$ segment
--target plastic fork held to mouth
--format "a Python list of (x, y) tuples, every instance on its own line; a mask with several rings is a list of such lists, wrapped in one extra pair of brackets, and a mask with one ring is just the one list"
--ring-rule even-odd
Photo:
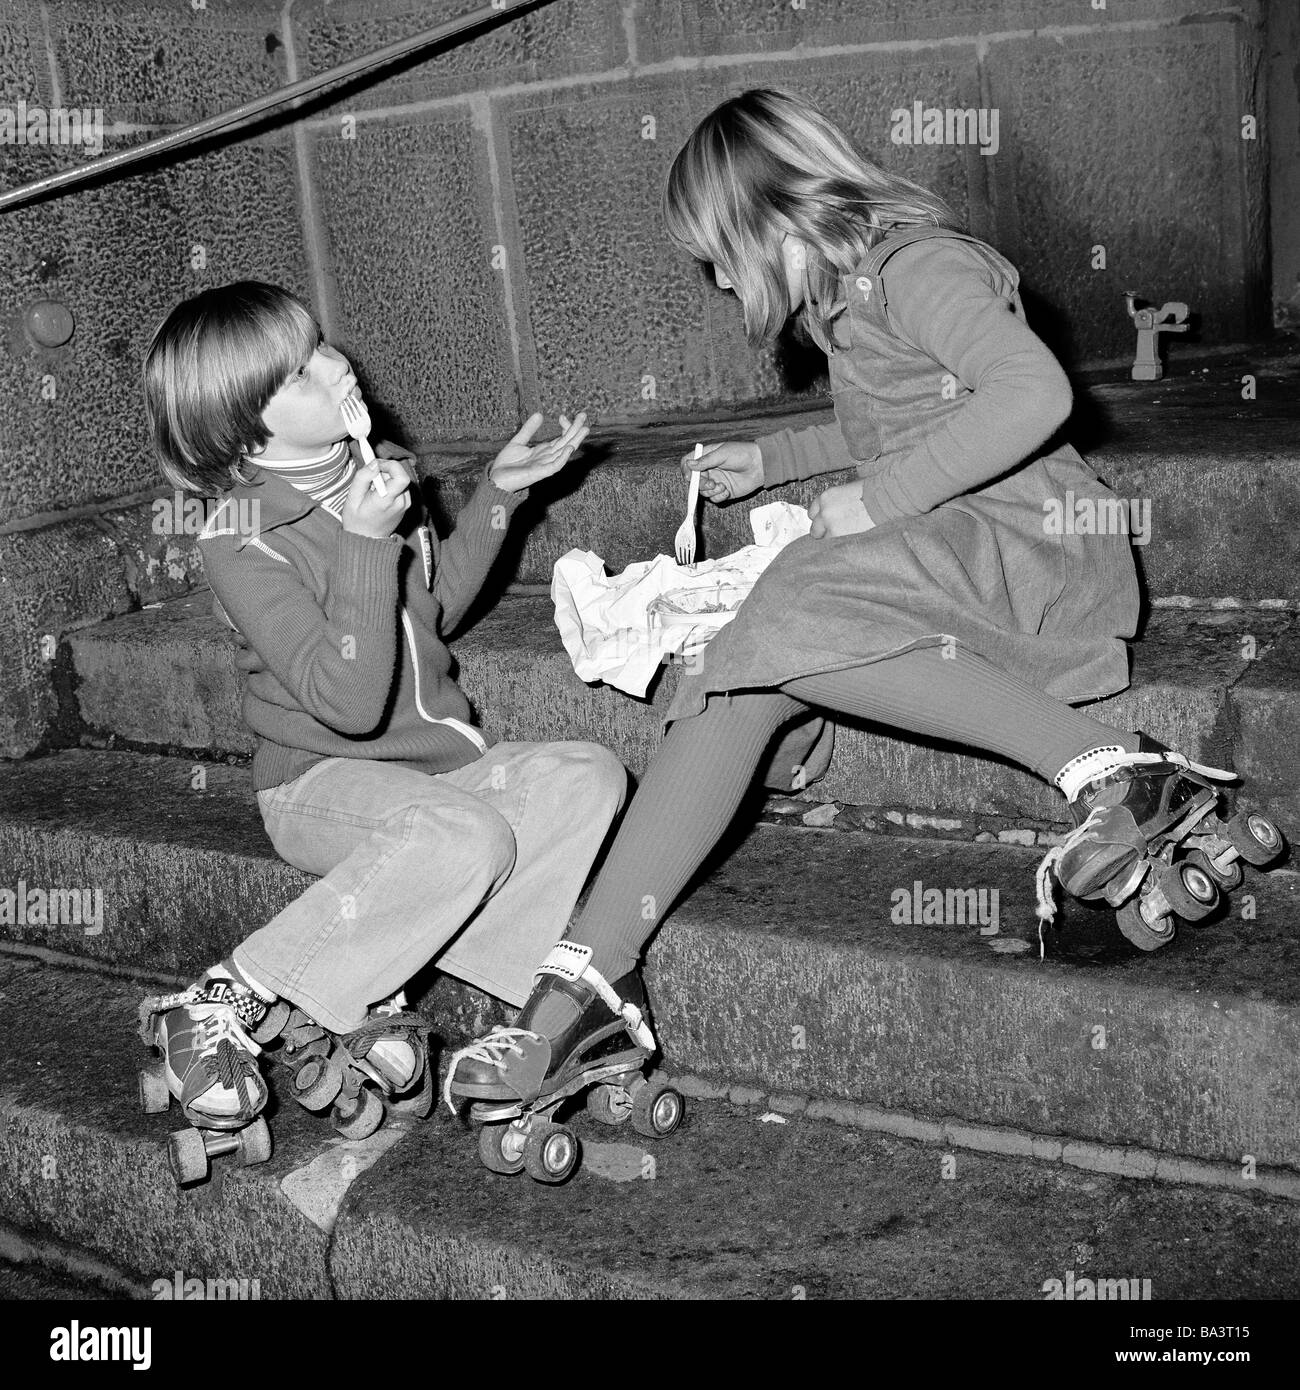
[[(676, 533), (674, 543), (675, 559), (680, 566), (690, 566), (695, 562), (696, 544), (695, 515), (698, 502), (700, 482), (700, 470), (696, 469), (691, 472), (685, 518)], [(697, 443), (695, 447), (694, 459), (699, 460), (703, 454), (703, 443)]]
[[(340, 413), (350, 436), (358, 443), (364, 463), (368, 465), (376, 461), (376, 456), (368, 441), (371, 425), (369, 414), (358, 392), (356, 397), (349, 395), (344, 397), (340, 405)], [(382, 473), (377, 472), (371, 487), (382, 497), (386, 497), (388, 493)]]

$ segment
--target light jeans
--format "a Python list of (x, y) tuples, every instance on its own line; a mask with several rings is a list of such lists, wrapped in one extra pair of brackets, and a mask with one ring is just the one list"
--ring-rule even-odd
[(234, 950), (239, 969), (334, 1032), (350, 1032), (364, 1022), (369, 1005), (391, 996), (428, 962), (516, 1006), (526, 1001), (537, 965), (567, 928), (571, 912), (627, 790), (627, 773), (614, 755), (599, 745), (581, 742), (497, 743), (475, 762), (451, 772), (433, 775), (375, 760), (329, 757), (293, 781), (256, 794), (265, 826), (278, 855), (297, 868), (323, 876), (293, 903)]

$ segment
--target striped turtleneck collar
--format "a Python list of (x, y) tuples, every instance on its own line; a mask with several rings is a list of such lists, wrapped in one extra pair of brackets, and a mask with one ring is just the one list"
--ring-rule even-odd
[(340, 520), (351, 482), (356, 470), (347, 438), (320, 455), (296, 460), (264, 461), (250, 457), (250, 462), (290, 483), (294, 488), (309, 495), (315, 502)]

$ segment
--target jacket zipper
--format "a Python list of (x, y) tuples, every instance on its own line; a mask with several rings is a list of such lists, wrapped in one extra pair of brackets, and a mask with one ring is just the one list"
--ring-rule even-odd
[(421, 701), (419, 667), (413, 628), (408, 612), (403, 607), (402, 620), (411, 656), (415, 682), (415, 701), (418, 713), (427, 722), (449, 726), (466, 738), (482, 753), (486, 752), (487, 745), (479, 732), (469, 725), (453, 717), (436, 718), (426, 711)]

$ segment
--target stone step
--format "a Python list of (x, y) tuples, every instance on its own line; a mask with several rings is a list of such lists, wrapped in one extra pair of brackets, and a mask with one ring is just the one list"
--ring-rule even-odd
[[(1039, 960), (1034, 882), (1038, 853), (1004, 845), (957, 845), (853, 833), (759, 826), (722, 851), (708, 873), (671, 915), (650, 949), (647, 976), (667, 1066), (773, 1092), (847, 1102), (1213, 1161), (1300, 1169), (1300, 932), (1300, 877), (1288, 871), (1253, 872), (1227, 908), (1151, 956), (1138, 953), (1118, 935), (1110, 913), (1067, 902)], [(0, 881), (4, 940), (117, 965), (190, 976), (282, 909), (314, 880), (276, 859), (251, 802), (247, 770), (214, 765), (195, 788), (189, 762), (148, 755), (77, 750), (0, 767)], [(32, 889), (101, 891), (102, 914), (79, 923), (19, 922), (14, 900), (21, 884), (28, 905)], [(441, 1026), (472, 1030), (501, 1017), (471, 992), (439, 977), (428, 1003)], [(943, 889), (946, 923), (911, 920), (927, 889)]]
[[(1300, 617), (1287, 610), (1157, 608), (1134, 649), (1131, 689), (1093, 706), (1099, 719), (1124, 727), (1140, 727), (1200, 760), (1237, 769), (1250, 805), (1275, 817), (1292, 838), (1300, 833)], [(69, 635), (79, 717), (93, 734), (143, 746), (193, 750), (204, 755), (249, 754), (255, 745), (241, 724), (238, 684), (228, 628), (210, 615), (210, 594), (199, 592)], [(454, 643), (462, 683), (485, 725), (504, 740), (590, 739), (607, 745), (638, 775), (653, 755), (680, 668), (665, 667), (645, 702), (603, 685), (589, 687), (575, 675), (555, 627), (551, 602), (544, 598), (507, 598)], [(972, 838), (984, 817), (1053, 823), (1065, 817), (1060, 795), (1027, 772), (1001, 762), (902, 737), (887, 737), (845, 720), (829, 775), (807, 791), (811, 799), (879, 809), (903, 825), (909, 816), (940, 822), (957, 838)]]
[[(1066, 434), (1129, 507), (1136, 554), (1149, 594), (1264, 599), (1295, 596), (1294, 537), (1300, 524), (1298, 420), (1300, 416), (1300, 355), (1263, 360), (1225, 359), (1203, 369), (1154, 383), (1113, 380), (1076, 384), (1076, 408)], [(572, 548), (594, 551), (614, 570), (669, 550), (685, 503), (679, 461), (695, 445), (833, 422), (833, 412), (824, 407), (780, 415), (684, 420), (636, 429), (596, 427), (581, 459), (553, 481), (538, 486), (513, 541), (513, 577), (522, 582), (549, 583), (555, 560)], [(762, 493), (720, 509), (704, 503), (700, 509), (704, 556), (726, 554), (752, 540), (747, 516), (753, 506), (781, 498), (805, 505), (826, 487), (853, 476), (845, 472)], [(436, 479), (443, 512), (450, 519), (467, 497), (489, 455), (471, 447), (422, 457), (422, 471)], [(1246, 374), (1254, 381), (1255, 399), (1241, 399)]]
[[(1224, 357), (1151, 384), (1115, 379), (1076, 382), (1076, 410), (1064, 433), (1126, 503), (1137, 560), (1150, 596), (1234, 597), (1245, 602), (1295, 597), (1294, 537), (1300, 525), (1298, 421), (1300, 417), (1300, 353)], [(821, 404), (796, 410), (723, 412), (659, 423), (596, 425), (581, 455), (556, 477), (536, 486), (514, 525), (497, 575), (503, 581), (549, 585), (555, 560), (572, 548), (595, 551), (613, 571), (670, 550), (686, 499), (678, 462), (694, 445), (832, 423), (833, 411)], [(176, 515), (171, 497), (119, 521), (119, 544), (141, 574), (182, 577), (198, 563), (189, 556), (200, 520)], [(463, 504), (497, 446), (468, 440), (421, 453), (418, 469), (445, 527)], [(805, 505), (824, 488), (852, 477), (846, 472), (766, 491), (722, 508), (700, 505), (701, 558), (729, 553), (752, 540), (748, 519), (750, 508), (779, 498)], [(1255, 382), (1255, 399), (1242, 400), (1245, 377)]]
[(559, 1188), (489, 1174), (477, 1161), (473, 1137), (440, 1108), (428, 1121), (387, 1124), (368, 1140), (348, 1144), (290, 1102), (269, 1111), (275, 1147), (268, 1163), (241, 1169), (219, 1158), (208, 1184), (178, 1191), (166, 1166), (166, 1137), (178, 1118), (138, 1113), (133, 1094), (141, 1051), (131, 1037), (139, 985), (0, 954), (0, 983), (9, 1024), (0, 1057), (0, 1231), (21, 1231), (23, 1248), (77, 1251), (76, 1265), (111, 1269), (117, 1296), (222, 1298), (222, 1321), (245, 1317), (226, 1305), (235, 1299), (812, 1298), (1294, 1298), (1300, 1291), (1294, 1252), (1300, 1233), (1300, 1202), (1268, 1200), (1258, 1179), (1225, 1192), (1097, 1172), (1097, 1153), (1079, 1153), (1076, 1166), (963, 1149), (963, 1132), (941, 1147), (792, 1113), (764, 1123), (756, 1107), (691, 1098), (683, 1128), (659, 1142), (574, 1117), (585, 1166)]

